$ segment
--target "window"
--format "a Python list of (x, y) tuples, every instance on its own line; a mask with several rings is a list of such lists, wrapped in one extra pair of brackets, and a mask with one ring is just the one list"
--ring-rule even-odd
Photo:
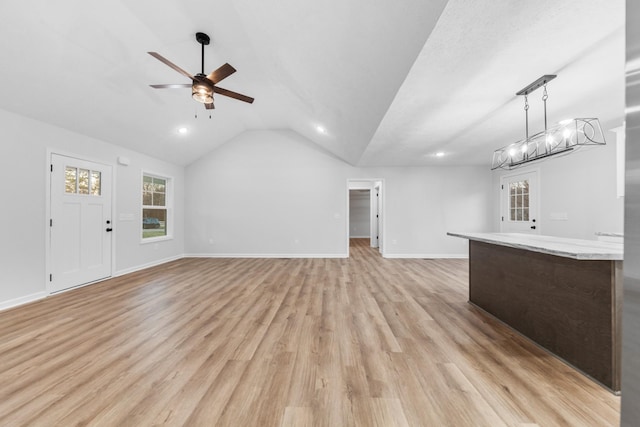
[(510, 201), (509, 205), (510, 213), (510, 221), (529, 221), (529, 180), (523, 180), (510, 183), (509, 193)]
[(142, 240), (149, 239), (169, 238), (171, 233), (170, 224), (171, 219), (170, 192), (169, 194), (171, 179), (169, 178), (144, 173), (142, 184)]
[(70, 166), (65, 166), (65, 193), (97, 196), (101, 196), (101, 171), (93, 171), (88, 169), (78, 168)]

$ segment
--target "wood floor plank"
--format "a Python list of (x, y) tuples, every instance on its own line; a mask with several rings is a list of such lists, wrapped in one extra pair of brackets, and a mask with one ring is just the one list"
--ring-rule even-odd
[(17, 426), (83, 425), (94, 426), (152, 425), (181, 426), (613, 426), (619, 423), (619, 398), (480, 310), (468, 304), (468, 266), (466, 260), (385, 259), (363, 239), (352, 239), (349, 259), (214, 259), (186, 258), (0, 312), (0, 425)]

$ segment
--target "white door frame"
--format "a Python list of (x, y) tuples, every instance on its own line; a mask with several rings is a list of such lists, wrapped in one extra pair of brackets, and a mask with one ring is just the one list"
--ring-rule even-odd
[[(43, 219), (45, 227), (45, 265), (46, 267), (44, 276), (45, 288), (50, 296), (54, 291), (50, 285), (50, 276), (52, 269), (51, 236), (50, 222), (51, 216), (51, 173), (52, 155), (59, 155), (78, 159), (100, 164), (111, 167), (111, 213), (112, 223), (115, 232), (115, 219), (114, 215), (115, 209), (116, 194), (115, 182), (116, 168), (114, 164), (106, 162), (102, 160), (62, 150), (48, 148), (46, 153), (45, 164), (46, 175), (45, 184), (45, 218)], [(117, 233), (113, 232), (111, 237), (112, 241), (111, 248), (111, 263), (110, 276), (113, 277), (116, 260), (115, 256), (116, 240)], [(55, 291), (55, 293), (65, 292), (65, 291), (88, 285), (97, 282), (90, 282), (62, 291)]]
[[(378, 249), (383, 256), (385, 255), (385, 231), (386, 233), (385, 218), (384, 189), (385, 184), (382, 178), (352, 178), (347, 179), (346, 192), (346, 213), (345, 252), (348, 257), (349, 251), (350, 220), (349, 191), (355, 189), (366, 189), (371, 190), (370, 217), (371, 240), (375, 237), (373, 233), (375, 227), (374, 222), (380, 225), (377, 235), (379, 237), (377, 241), (378, 245)], [(381, 209), (378, 214), (381, 218), (375, 218), (376, 214), (372, 208), (371, 204), (376, 197), (376, 188), (379, 183), (379, 197)]]
[(504, 182), (510, 178), (519, 175), (531, 173), (536, 173), (536, 183), (534, 191), (536, 200), (535, 215), (530, 214), (532, 218), (536, 218), (536, 234), (541, 234), (542, 222), (540, 218), (541, 206), (540, 188), (541, 186), (541, 172), (539, 167), (534, 168), (518, 169), (512, 170), (500, 176), (500, 186), (499, 191), (500, 193), (498, 214), (500, 232), (504, 232), (504, 225), (505, 221), (502, 221), (503, 211), (506, 201), (505, 199), (507, 194), (503, 189)]

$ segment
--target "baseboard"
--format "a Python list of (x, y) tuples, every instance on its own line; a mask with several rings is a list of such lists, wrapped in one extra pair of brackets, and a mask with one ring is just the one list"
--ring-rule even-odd
[(349, 236), (350, 240), (352, 238), (365, 239), (363, 238), (369, 239), (372, 237), (370, 236)]
[(182, 254), (154, 261), (148, 263), (125, 269), (116, 271), (113, 275), (113, 277), (117, 277), (121, 276), (142, 270), (177, 260), (184, 258), (186, 256), (183, 254)]
[(222, 254), (214, 253), (210, 254), (202, 253), (196, 253), (194, 254), (185, 254), (184, 257), (201, 258), (348, 258), (348, 254), (274, 254), (270, 253), (266, 254), (248, 254), (226, 253)]
[(383, 255), (384, 258), (394, 258), (417, 259), (467, 259), (469, 254), (387, 254), (389, 253)]
[(36, 293), (13, 299), (5, 301), (0, 302), (0, 311), (1, 311), (18, 306), (42, 299), (48, 296), (47, 292), (42, 292)]

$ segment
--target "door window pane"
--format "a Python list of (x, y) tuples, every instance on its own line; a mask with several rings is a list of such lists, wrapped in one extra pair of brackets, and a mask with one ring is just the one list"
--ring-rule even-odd
[(85, 169), (79, 169), (78, 174), (78, 193), (81, 194), (89, 194), (89, 170)]
[(511, 182), (510, 185), (510, 194), (509, 198), (510, 206), (509, 205), (510, 213), (510, 221), (529, 221), (529, 184), (528, 180), (521, 180), (523, 181)]
[(97, 171), (91, 171), (91, 194), (95, 196), (100, 196), (101, 194), (101, 172)]
[(73, 167), (65, 167), (65, 193), (75, 194), (77, 190), (77, 169)]

